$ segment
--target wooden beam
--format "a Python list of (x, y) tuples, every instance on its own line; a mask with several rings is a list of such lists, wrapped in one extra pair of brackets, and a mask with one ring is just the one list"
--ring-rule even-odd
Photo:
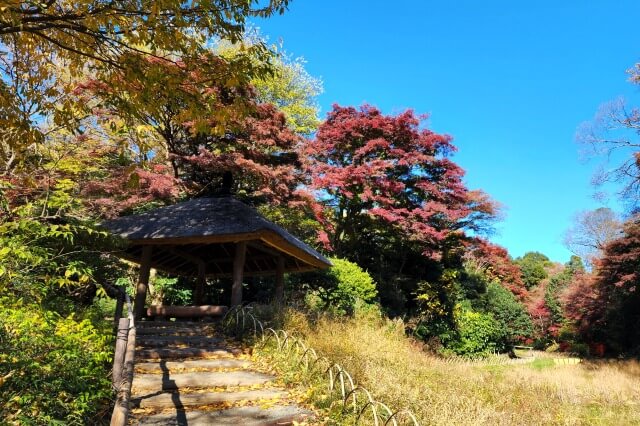
[(231, 306), (236, 306), (242, 304), (242, 288), (244, 267), (246, 255), (246, 241), (241, 241), (235, 244), (235, 253), (233, 267), (233, 279), (231, 295)]
[[(273, 267), (267, 270), (257, 271), (243, 271), (243, 277), (264, 276), (275, 276), (277, 272)], [(299, 269), (289, 268), (285, 268), (285, 273), (295, 273), (308, 272), (317, 270), (317, 268), (309, 266), (304, 266)], [(209, 278), (232, 278), (234, 274), (226, 272), (228, 273), (208, 273), (207, 276)]]
[(182, 250), (179, 250), (175, 248), (166, 248), (165, 250), (174, 255), (181, 258), (189, 261), (197, 265), (204, 262), (205, 261), (201, 258), (188, 253)]
[(143, 316), (150, 272), (152, 252), (152, 246), (143, 246), (140, 267), (139, 276), (136, 291), (135, 304), (134, 308), (135, 312), (135, 319), (138, 320)]
[(278, 251), (283, 252), (304, 262), (317, 268), (324, 269), (330, 267), (330, 265), (301, 249), (288, 241), (275, 232), (270, 230), (263, 230), (255, 232), (235, 234), (201, 236), (162, 238), (133, 239), (129, 242), (134, 245), (175, 245), (198, 244), (227, 243), (236, 243), (242, 241), (260, 241)]
[(277, 259), (276, 277), (275, 294), (275, 299), (277, 304), (282, 304), (284, 301), (284, 274), (285, 260), (283, 256), (279, 256)]
[(227, 249), (225, 244), (220, 244), (220, 246), (225, 253), (226, 255), (230, 257), (230, 254), (228, 250)]
[(229, 309), (225, 306), (208, 305), (194, 306), (178, 306), (165, 305), (161, 306), (150, 306), (147, 310), (148, 316), (160, 316), (172, 318), (182, 318), (212, 316), (223, 316)]
[(279, 251), (292, 257), (296, 258), (305, 263), (320, 269), (326, 269), (330, 267), (330, 265), (319, 259), (307, 252), (297, 247), (276, 233), (271, 231), (264, 231), (261, 237), (261, 241), (267, 245)]
[(273, 257), (277, 257), (283, 255), (280, 251), (272, 249), (259, 242), (255, 241), (250, 241), (246, 243), (250, 247), (262, 252), (270, 255)]
[(138, 245), (174, 245), (197, 244), (224, 243), (232, 243), (242, 241), (257, 240), (261, 239), (262, 231), (257, 232), (241, 233), (237, 234), (215, 235), (192, 236), (188, 237), (153, 238), (137, 239), (133, 239), (129, 240), (131, 244)]
[[(224, 270), (217, 264), (219, 263), (213, 262), (209, 264), (214, 265), (216, 269), (217, 268), (220, 273), (224, 273)], [(211, 275), (210, 273), (209, 275)]]

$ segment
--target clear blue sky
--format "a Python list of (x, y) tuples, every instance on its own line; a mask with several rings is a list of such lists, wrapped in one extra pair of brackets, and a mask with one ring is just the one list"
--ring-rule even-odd
[(597, 163), (581, 161), (574, 137), (577, 125), (593, 117), (600, 104), (622, 95), (638, 103), (638, 89), (629, 83), (625, 71), (640, 60), (640, 1), (539, 1), (535, 2), (478, 0), (452, 1), (293, 0), (287, 14), (255, 23), (272, 42), (282, 39), (288, 53), (306, 58), (308, 72), (323, 79), (325, 91), (320, 100), (324, 116), (333, 103), (348, 105), (373, 104), (387, 113), (395, 113), (407, 108), (430, 114), (429, 127), (436, 131), (452, 135), (459, 151), (454, 158), (467, 172), (466, 181), (469, 187), (482, 189), (506, 206), (506, 218), (498, 226), (493, 241), (506, 247), (514, 257), (533, 250), (541, 251), (554, 260), (566, 262), (570, 254), (562, 245), (562, 237), (576, 211), (597, 207), (589, 181)]

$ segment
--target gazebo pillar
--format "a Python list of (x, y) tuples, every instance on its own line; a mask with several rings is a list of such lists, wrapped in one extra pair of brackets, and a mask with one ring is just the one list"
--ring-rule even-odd
[(150, 245), (146, 245), (142, 247), (142, 253), (138, 280), (134, 305), (134, 316), (135, 320), (139, 320), (143, 316), (149, 280), (151, 266), (152, 246)]
[(284, 274), (285, 260), (283, 256), (278, 256), (277, 261), (276, 277), (275, 294), (275, 299), (277, 303), (284, 303)]
[(246, 255), (246, 241), (242, 241), (235, 244), (235, 253), (233, 265), (233, 279), (231, 295), (231, 306), (236, 306), (242, 304), (242, 292), (243, 274)]
[(203, 262), (198, 262), (197, 267), (198, 265), (198, 275), (196, 284), (196, 288), (194, 294), (194, 305), (198, 306), (203, 304), (204, 299), (204, 295), (206, 280), (206, 264)]

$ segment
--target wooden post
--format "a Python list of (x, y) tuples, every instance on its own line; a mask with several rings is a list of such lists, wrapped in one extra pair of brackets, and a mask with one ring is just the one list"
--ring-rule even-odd
[(128, 421), (131, 390), (134, 372), (134, 365), (136, 332), (135, 327), (132, 326), (128, 331), (128, 335), (124, 363), (124, 367), (122, 373), (121, 385), (118, 390), (117, 397), (110, 425), (113, 426), (125, 426)]
[(281, 304), (284, 302), (284, 274), (285, 260), (283, 256), (278, 256), (277, 261), (276, 278), (275, 293), (275, 297), (276, 303)]
[(122, 374), (127, 343), (129, 324), (130, 322), (128, 318), (120, 318), (119, 321), (116, 337), (116, 343), (113, 363), (112, 378), (112, 383), (116, 391), (120, 389), (122, 382)]
[(196, 288), (194, 294), (194, 305), (198, 306), (203, 305), (204, 301), (204, 297), (206, 280), (206, 264), (203, 262), (198, 262), (197, 267), (198, 265), (198, 276), (196, 284)]
[(236, 306), (242, 304), (242, 293), (243, 273), (246, 255), (246, 241), (236, 243), (235, 248), (235, 254), (233, 266), (233, 279), (231, 295), (231, 306)]
[(124, 286), (117, 286), (118, 292), (116, 300), (116, 304), (114, 316), (114, 332), (117, 333), (119, 328), (119, 324), (122, 317), (124, 301), (125, 297), (124, 298), (124, 293), (125, 289)]
[(135, 314), (134, 318), (138, 320), (143, 316), (150, 273), (150, 264), (152, 252), (152, 246), (148, 245), (143, 247), (142, 252), (142, 257), (140, 266), (139, 277), (136, 292), (134, 307)]

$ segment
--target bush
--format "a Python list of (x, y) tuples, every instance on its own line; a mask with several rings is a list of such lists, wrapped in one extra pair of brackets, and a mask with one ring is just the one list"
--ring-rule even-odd
[(498, 350), (503, 334), (500, 325), (492, 315), (487, 313), (477, 312), (457, 306), (454, 312), (454, 316), (456, 327), (455, 332), (444, 333), (440, 337), (446, 349), (451, 351), (458, 355), (465, 356), (487, 355)]
[(515, 344), (519, 343), (533, 335), (533, 324), (524, 306), (520, 303), (512, 293), (497, 282), (490, 282), (487, 287), (487, 292), (481, 298), (474, 302), (474, 307), (481, 311), (492, 314), (499, 325), (501, 332), (501, 337), (497, 343), (498, 350), (502, 351)]
[(372, 304), (377, 296), (376, 286), (371, 276), (356, 264), (347, 260), (335, 258), (330, 258), (333, 267), (327, 270), (290, 277), (290, 284), (295, 286), (296, 282), (310, 291), (307, 295), (306, 299), (310, 306), (325, 310), (330, 308), (339, 314), (353, 314), (358, 301), (365, 304)]
[(112, 340), (110, 336), (98, 332), (89, 320), (76, 320), (72, 315), (65, 318), (53, 312), (42, 310), (38, 305), (28, 305), (9, 307), (6, 299), (0, 301), (0, 417), (11, 423), (30, 424), (95, 424), (95, 416), (108, 407), (111, 397), (111, 382), (108, 375), (108, 366), (112, 356)]
[[(154, 299), (159, 299), (155, 301), (155, 303), (162, 302), (162, 304), (173, 305), (189, 305), (193, 300), (193, 290), (185, 286), (183, 282), (178, 278), (166, 277), (157, 275), (153, 281)], [(188, 284), (192, 285), (194, 284), (189, 282)]]

